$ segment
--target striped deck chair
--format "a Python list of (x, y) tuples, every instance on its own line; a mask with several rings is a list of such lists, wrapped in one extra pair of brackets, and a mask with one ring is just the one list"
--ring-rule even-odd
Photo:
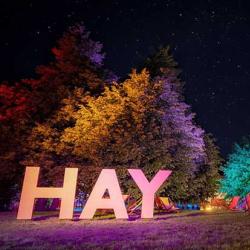
[(246, 212), (247, 210), (250, 214), (250, 192), (246, 197)]
[(142, 202), (142, 198), (141, 198), (137, 200), (128, 205), (127, 211), (128, 209), (128, 214), (130, 215), (134, 213), (138, 213), (138, 211), (141, 211)]
[(235, 210), (240, 199), (240, 197), (238, 196), (234, 196), (236, 197), (232, 197), (234, 198), (232, 199), (230, 204), (228, 208), (231, 210)]
[(180, 210), (180, 209), (175, 206), (173, 202), (170, 202), (169, 198), (167, 197), (155, 197), (158, 198), (158, 202), (161, 202), (162, 205), (161, 206), (164, 211), (169, 212), (176, 212)]

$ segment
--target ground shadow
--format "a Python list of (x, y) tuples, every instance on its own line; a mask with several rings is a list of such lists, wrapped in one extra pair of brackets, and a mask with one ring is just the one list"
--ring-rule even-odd
[[(167, 220), (175, 218), (181, 218), (192, 217), (205, 216), (218, 215), (218, 213), (206, 212), (195, 212), (197, 213), (192, 213), (180, 215), (172, 216), (164, 217), (160, 217), (153, 219), (157, 221), (158, 220)], [(226, 210), (225, 212), (221, 212), (220, 214), (226, 214), (228, 213)], [(162, 215), (164, 215), (164, 213), (159, 214)], [(165, 215), (167, 215), (166, 212)]]
[[(162, 217), (151, 218), (156, 221), (163, 220), (167, 220), (175, 218), (185, 218), (189, 217), (206, 216), (215, 215), (215, 213), (211, 212), (204, 212), (199, 211), (195, 212), (186, 214), (181, 214), (181, 212), (176, 213), (172, 213), (160, 212), (154, 215), (157, 216), (161, 216), (165, 215), (166, 216)], [(48, 214), (36, 215), (31, 219), (34, 221), (38, 221), (47, 220), (53, 218), (59, 218), (59, 213), (55, 213), (51, 214)], [(109, 217), (105, 217), (108, 215), (99, 214), (97, 215), (95, 215), (94, 220), (111, 220), (115, 219), (115, 216), (109, 216), (112, 214), (108, 214)], [(130, 214), (128, 220), (129, 221), (133, 221), (141, 219), (140, 214)], [(80, 213), (78, 212), (76, 213), (74, 213), (72, 220), (73, 221), (80, 221)], [(229, 212), (227, 211), (223, 212), (219, 213), (221, 214), (225, 214)]]
[(56, 217), (59, 217), (59, 214), (51, 214), (47, 215), (37, 215), (33, 218), (31, 219), (34, 221), (40, 221), (45, 220)]

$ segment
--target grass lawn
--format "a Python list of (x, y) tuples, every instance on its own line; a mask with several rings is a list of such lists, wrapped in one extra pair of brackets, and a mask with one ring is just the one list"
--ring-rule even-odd
[(60, 220), (52, 214), (48, 216), (41, 214), (36, 215), (33, 221), (16, 221), (14, 213), (0, 213), (0, 249), (250, 249), (250, 215), (245, 213), (237, 212), (204, 212), (198, 211), (186, 212), (184, 211), (177, 214), (156, 215), (154, 219), (137, 219), (129, 221), (125, 220), (117, 220), (106, 218), (85, 221), (81, 220), (69, 221), (71, 220)]

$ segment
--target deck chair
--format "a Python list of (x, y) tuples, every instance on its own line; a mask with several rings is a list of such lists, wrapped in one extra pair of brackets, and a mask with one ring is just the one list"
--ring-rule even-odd
[(221, 208), (228, 208), (228, 205), (226, 200), (225, 199), (214, 197), (216, 198), (212, 198), (210, 204), (212, 207)]
[(180, 210), (180, 209), (175, 206), (173, 202), (170, 202), (169, 198), (167, 197), (156, 197), (156, 200), (158, 200), (158, 203), (161, 203), (161, 206), (164, 211), (169, 212), (176, 212)]
[(245, 196), (247, 197), (240, 198), (235, 209), (236, 210), (243, 211), (247, 212), (248, 210), (250, 213), (250, 195)]
[(155, 199), (155, 207), (158, 209), (163, 209), (163, 204), (159, 197), (156, 196)]
[(236, 209), (237, 210), (241, 211), (244, 210), (244, 211), (247, 210), (247, 198), (245, 197), (243, 198), (241, 198), (237, 204)]
[(250, 214), (250, 195), (249, 193), (246, 197), (246, 212), (247, 210)]
[(173, 212), (179, 210), (179, 208), (175, 207), (174, 203), (172, 201), (171, 203), (168, 197), (159, 197), (163, 204), (165, 210), (170, 212), (171, 211)]
[(240, 199), (240, 197), (238, 196), (237, 196), (233, 197), (233, 199), (231, 201), (230, 205), (227, 207), (231, 210), (235, 210)]
[(134, 213), (136, 213), (141, 210), (142, 202), (142, 198), (141, 198), (137, 200), (128, 205), (127, 211), (128, 209), (128, 214), (130, 215)]

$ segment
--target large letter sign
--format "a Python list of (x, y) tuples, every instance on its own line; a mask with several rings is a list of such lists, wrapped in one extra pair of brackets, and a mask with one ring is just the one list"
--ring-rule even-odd
[[(80, 219), (92, 219), (97, 209), (113, 209), (115, 214), (116, 218), (123, 219), (128, 218), (126, 208), (123, 199), (119, 184), (117, 178), (116, 173), (114, 169), (103, 169), (90, 195), (81, 215), (80, 214)], [(106, 190), (108, 190), (109, 196), (111, 198), (102, 198)]]
[(18, 219), (31, 219), (32, 217), (33, 210), (35, 198), (61, 198), (61, 204), (59, 218), (62, 219), (72, 219), (73, 215), (74, 202), (75, 196), (78, 168), (66, 168), (65, 173), (63, 187), (61, 188), (53, 188), (37, 187), (39, 173), (40, 167), (26, 167), (25, 175), (21, 197), (17, 218)]
[[(59, 218), (62, 219), (72, 219), (73, 214), (78, 168), (66, 168), (65, 173), (63, 187), (59, 188), (43, 187), (37, 187), (40, 167), (27, 167), (26, 169), (19, 208), (18, 212), (17, 219), (31, 219), (32, 216), (35, 198), (61, 198), (61, 204)], [(80, 219), (92, 219), (97, 209), (113, 209), (116, 217), (120, 219), (127, 219), (128, 215), (116, 174), (115, 169), (103, 169), (100, 174), (96, 183), (92, 191), (80, 216)], [(141, 218), (153, 218), (154, 204), (154, 198), (155, 194), (159, 188), (172, 172), (168, 170), (160, 170), (153, 178), (150, 183), (140, 169), (127, 169), (138, 186), (142, 193), (142, 205)], [(107, 190), (109, 194), (109, 198), (103, 197), (106, 191)]]
[(168, 170), (161, 170), (155, 175), (153, 179), (149, 183), (148, 181), (142, 171), (143, 170), (137, 169), (128, 169), (129, 172), (132, 177), (140, 189), (143, 195), (142, 200), (142, 207), (141, 218), (151, 218), (153, 217), (154, 203), (154, 197), (155, 193), (163, 183), (169, 176), (172, 172)]

